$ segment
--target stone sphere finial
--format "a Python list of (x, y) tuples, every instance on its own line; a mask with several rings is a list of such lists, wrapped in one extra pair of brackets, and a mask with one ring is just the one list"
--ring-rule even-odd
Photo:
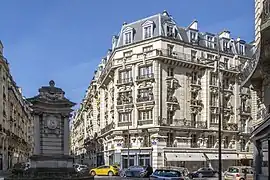
[(49, 83), (50, 87), (54, 87), (55, 85), (55, 83), (52, 79)]

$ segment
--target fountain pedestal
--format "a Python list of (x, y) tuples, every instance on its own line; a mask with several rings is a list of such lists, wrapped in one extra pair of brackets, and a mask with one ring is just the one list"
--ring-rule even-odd
[[(31, 103), (34, 125), (34, 150), (33, 155), (30, 159), (30, 164), (31, 168), (23, 176), (17, 179), (26, 179), (30, 180), (39, 179), (55, 179), (59, 180), (64, 179), (77, 179), (80, 177), (76, 177), (75, 170), (73, 167), (73, 158), (69, 154), (69, 123), (70, 113), (74, 110), (70, 109), (76, 104), (67, 99), (65, 96), (65, 92), (60, 88), (56, 87), (54, 81), (50, 81), (48, 86), (44, 86), (39, 89), (39, 94), (32, 98), (27, 99)], [(93, 179), (93, 177), (88, 177), (88, 179)]]

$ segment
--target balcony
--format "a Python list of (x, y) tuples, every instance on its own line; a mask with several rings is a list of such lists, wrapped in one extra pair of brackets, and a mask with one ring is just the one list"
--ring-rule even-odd
[(132, 126), (132, 122), (130, 120), (129, 122), (127, 121), (123, 122), (118, 122), (118, 127), (125, 127)]
[(107, 125), (102, 129), (101, 130), (101, 134), (103, 134), (110, 131), (111, 130), (115, 128), (115, 124), (116, 123), (112, 122), (111, 123)]
[(153, 81), (154, 79), (154, 73), (151, 73), (147, 74), (142, 74), (138, 76), (137, 75), (136, 82), (147, 81)]
[(132, 104), (133, 103), (133, 99), (131, 95), (130, 97), (123, 99), (119, 97), (117, 99), (117, 105), (118, 105)]
[(137, 103), (147, 102), (152, 101), (154, 101), (154, 96), (153, 95), (149, 93), (149, 94), (150, 95), (146, 96), (139, 97), (136, 99)]
[(153, 120), (151, 119), (147, 120), (138, 120), (138, 125), (142, 126), (143, 125), (149, 125), (153, 124)]
[(251, 134), (252, 130), (253, 132), (253, 127), (240, 127), (239, 130), (240, 133), (243, 134)]
[(191, 99), (190, 104), (190, 106), (199, 107), (203, 106), (202, 105), (202, 100), (195, 99)]
[(186, 128), (191, 128), (206, 129), (207, 127), (207, 125), (205, 121), (194, 121), (183, 119), (173, 119), (173, 124), (174, 126), (178, 126)]
[(121, 79), (117, 80), (117, 86), (124, 85), (132, 85), (133, 83), (133, 78), (132, 77), (130, 78)]

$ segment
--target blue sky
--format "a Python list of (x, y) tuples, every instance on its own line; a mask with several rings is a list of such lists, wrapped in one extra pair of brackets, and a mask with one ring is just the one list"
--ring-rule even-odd
[(199, 22), (199, 27), (200, 31), (206, 31), (216, 33), (225, 29), (230, 30), (234, 37), (240, 37), (248, 42), (254, 40), (254, 4), (253, 0), (171, 0), (167, 1), (155, 0), (138, 0), (134, 1), (122, 0), (9, 0), (0, 0), (1, 12), (0, 39), (3, 43), (5, 48), (5, 55), (10, 64), (12, 74), (18, 85), (23, 88), (23, 94), (27, 97), (36, 95), (39, 87), (48, 84), (49, 80), (54, 79), (57, 85), (65, 90), (68, 98), (77, 103), (81, 101), (93, 75), (93, 72), (102, 57), (106, 55), (107, 49), (111, 47), (111, 42), (112, 36), (119, 33), (123, 22), (130, 22), (159, 13), (166, 9), (174, 18), (179, 25), (186, 27), (196, 18)]

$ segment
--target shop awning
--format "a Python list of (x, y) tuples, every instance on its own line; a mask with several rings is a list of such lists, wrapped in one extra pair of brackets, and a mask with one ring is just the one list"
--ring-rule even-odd
[[(221, 158), (223, 159), (221, 160), (237, 160), (238, 159), (237, 154), (222, 154)], [(213, 154), (207, 153), (206, 156), (207, 156), (209, 160), (218, 160), (219, 157), (217, 153)]]
[(167, 161), (175, 162), (182, 161), (206, 161), (205, 156), (204, 157), (203, 153), (166, 153), (166, 157)]

